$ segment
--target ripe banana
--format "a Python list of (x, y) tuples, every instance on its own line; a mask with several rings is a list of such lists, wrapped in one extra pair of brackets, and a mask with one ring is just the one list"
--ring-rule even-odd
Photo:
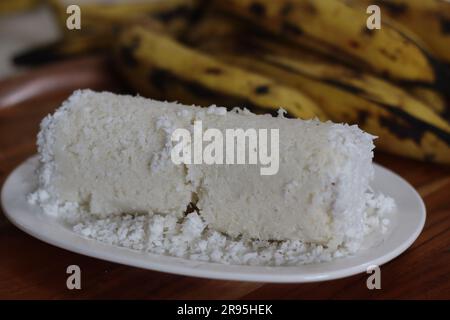
[[(210, 10), (193, 26), (189, 30), (182, 41), (191, 46), (205, 49), (209, 46), (214, 47), (218, 49), (241, 50), (248, 52), (252, 51), (256, 53), (261, 50), (282, 56), (287, 56), (299, 60), (308, 59), (308, 61), (332, 61), (355, 66), (355, 59), (349, 59), (348, 55), (338, 55), (335, 50), (330, 51), (330, 49), (323, 46), (316, 46), (310, 38), (301, 46), (288, 42), (249, 24), (230, 16), (216, 10)], [(231, 48), (225, 48), (228, 44)], [(360, 69), (364, 65), (358, 65)], [(239, 48), (235, 48), (238, 44)]]
[(342, 88), (366, 99), (367, 100), (396, 109), (400, 110), (416, 118), (431, 124), (437, 128), (439, 128), (450, 134), (450, 124), (435, 113), (433, 109), (429, 107), (400, 88), (386, 81), (368, 74), (352, 70), (339, 65), (320, 62), (320, 63), (302, 60), (293, 60), (289, 58), (275, 56), (270, 54), (261, 57), (262, 60), (277, 65), (281, 68), (295, 71), (316, 79), (323, 81)]
[[(117, 50), (117, 60), (125, 76), (141, 93), (150, 95), (160, 99), (163, 98), (172, 100), (184, 98), (178, 94), (180, 88), (191, 93), (190, 98), (201, 97), (225, 97), (226, 101), (245, 100), (244, 106), (267, 110), (276, 110), (281, 107), (288, 111), (293, 116), (305, 119), (317, 117), (323, 119), (327, 117), (311, 99), (300, 91), (279, 84), (266, 77), (223, 63), (214, 58), (191, 49), (169, 38), (140, 27), (134, 27), (124, 32), (120, 38)], [(171, 83), (177, 81), (177, 90), (172, 90)], [(224, 101), (220, 99), (212, 103), (221, 103)], [(187, 103), (192, 101), (181, 101)], [(231, 107), (236, 105), (225, 105)]]
[[(82, 14), (82, 25), (81, 32), (87, 32), (90, 34), (106, 32), (120, 28), (131, 22), (145, 18), (149, 18), (154, 20), (165, 26), (168, 33), (175, 33), (179, 32), (185, 28), (187, 23), (197, 11), (201, 0), (156, 0), (147, 2), (139, 1), (132, 2), (100, 3), (87, 2), (79, 4)], [(66, 24), (67, 15), (66, 10), (66, 6), (62, 4), (60, 0), (50, 0), (56, 16), (60, 24), (61, 29), (65, 32), (67, 36), (71, 36), (74, 32), (67, 29)]]
[(434, 89), (420, 86), (413, 86), (410, 88), (408, 88), (409, 92), (415, 97), (425, 103), (438, 114), (448, 121), (450, 122), (450, 108), (448, 104), (447, 99), (444, 95)]
[(366, 26), (367, 15), (364, 11), (353, 8), (337, 0), (282, 0), (278, 1), (266, 0), (221, 0), (216, 2), (219, 7), (249, 20), (263, 28), (279, 35), (285, 36), (298, 43), (305, 35), (317, 40), (342, 51), (366, 64), (372, 70), (379, 74), (386, 75), (399, 80), (428, 83), (433, 83), (441, 79), (430, 57), (410, 39), (389, 25), (383, 25), (381, 30), (369, 31)]
[(302, 90), (315, 100), (333, 121), (355, 123), (367, 131), (378, 136), (376, 144), (382, 150), (412, 158), (450, 164), (450, 125), (424, 103), (396, 85), (362, 72), (353, 70), (299, 48), (287, 45), (281, 41), (254, 32), (239, 25), (221, 22), (218, 28), (216, 22), (221, 20), (216, 17), (194, 27), (189, 39), (197, 48), (214, 56), (229, 64), (234, 64), (248, 70), (268, 76), (288, 86)]
[[(420, 38), (430, 49), (437, 57), (447, 62), (450, 62), (450, 2), (442, 0), (379, 0), (374, 3), (380, 6), (382, 13), (392, 18), (392, 19), (408, 28), (413, 32), (417, 34)], [(375, 1), (370, 0), (347, 0), (353, 6), (358, 7), (367, 6)]]
[[(224, 21), (220, 22), (220, 25), (227, 25), (227, 28), (217, 26), (216, 22), (221, 20), (216, 17), (213, 19), (209, 19), (202, 25), (197, 26), (190, 35), (190, 40), (195, 39), (194, 44), (198, 48), (213, 54), (218, 54), (230, 52), (236, 55), (243, 54), (252, 55), (257, 59), (276, 65), (283, 69), (291, 69), (303, 74), (308, 77), (339, 86), (345, 90), (350, 91), (368, 100), (402, 110), (418, 118), (431, 123), (438, 128), (450, 133), (450, 124), (443, 119), (429, 106), (420, 99), (414, 97), (398, 86), (362, 71), (357, 71), (331, 61), (300, 48), (295, 48), (275, 39), (269, 38), (265, 35), (257, 34), (236, 24)], [(208, 28), (207, 24), (212, 26)]]

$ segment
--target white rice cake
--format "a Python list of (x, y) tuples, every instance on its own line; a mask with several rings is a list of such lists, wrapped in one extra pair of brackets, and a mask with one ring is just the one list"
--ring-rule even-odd
[[(41, 158), (40, 183), (41, 204), (46, 208), (61, 208), (66, 203), (74, 204), (91, 214), (102, 216), (129, 213), (167, 214), (181, 216), (191, 201), (196, 201), (202, 217), (209, 227), (230, 235), (267, 240), (299, 240), (333, 246), (362, 237), (365, 219), (366, 193), (373, 175), (372, 157), (373, 137), (354, 126), (309, 120), (286, 119), (248, 113), (225, 112), (222, 108), (201, 108), (134, 97), (85, 90), (75, 92), (55, 114), (43, 120), (38, 140)], [(274, 175), (260, 175), (261, 165), (174, 165), (169, 157), (173, 144), (169, 139), (175, 128), (187, 128), (191, 130), (195, 120), (203, 120), (203, 129), (252, 128), (279, 129), (279, 172)]]

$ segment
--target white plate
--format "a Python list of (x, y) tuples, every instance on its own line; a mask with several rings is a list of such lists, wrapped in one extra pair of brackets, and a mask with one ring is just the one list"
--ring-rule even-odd
[(396, 257), (408, 248), (420, 234), (425, 222), (425, 206), (419, 195), (407, 182), (397, 175), (381, 166), (375, 165), (375, 178), (372, 186), (375, 191), (380, 191), (394, 198), (397, 204), (396, 221), (393, 225), (390, 233), (376, 246), (368, 250), (363, 251), (351, 257), (340, 258), (330, 262), (296, 266), (269, 267), (265, 266), (241, 266), (202, 262), (153, 254), (143, 253), (98, 242), (80, 237), (67, 228), (62, 226), (51, 217), (44, 215), (38, 207), (29, 204), (26, 199), (26, 195), (33, 191), (36, 185), (36, 180), (35, 170), (39, 160), (34, 156), (26, 161), (13, 171), (4, 184), (1, 196), (3, 208), (6, 215), (12, 223), (25, 232), (47, 243), (78, 253), (97, 258), (132, 266), (153, 270), (177, 274), (208, 278), (249, 281), (270, 282), (311, 282), (335, 279), (365, 272), (370, 265), (381, 265)]

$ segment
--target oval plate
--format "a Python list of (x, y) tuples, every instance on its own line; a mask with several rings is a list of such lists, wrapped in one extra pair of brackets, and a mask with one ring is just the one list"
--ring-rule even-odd
[(426, 216), (424, 203), (418, 193), (403, 179), (394, 173), (380, 166), (375, 164), (375, 177), (372, 186), (375, 191), (381, 192), (394, 198), (397, 206), (395, 221), (392, 225), (390, 231), (378, 245), (368, 250), (361, 251), (353, 256), (338, 259), (328, 262), (307, 265), (271, 267), (265, 266), (250, 266), (230, 265), (196, 261), (167, 256), (146, 253), (109, 245), (93, 240), (81, 237), (59, 223), (53, 218), (42, 213), (41, 209), (28, 203), (25, 197), (36, 188), (37, 180), (35, 173), (38, 163), (38, 156), (33, 156), (19, 166), (10, 174), (3, 187), (1, 195), (2, 206), (8, 219), (21, 230), (49, 244), (81, 254), (118, 263), (162, 272), (206, 278), (247, 281), (296, 283), (321, 281), (341, 278), (364, 272), (372, 265), (381, 265), (395, 258), (408, 248), (415, 240), (423, 228)]

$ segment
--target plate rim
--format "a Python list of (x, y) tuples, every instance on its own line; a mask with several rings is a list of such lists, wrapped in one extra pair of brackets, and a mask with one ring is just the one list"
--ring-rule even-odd
[[(38, 155), (34, 154), (22, 162), (10, 172), (3, 185), (1, 192), (1, 207), (6, 218), (15, 226), (22, 231), (43, 242), (71, 252), (111, 262), (143, 269), (185, 276), (189, 276), (201, 278), (234, 281), (263, 282), (270, 283), (303, 283), (327, 281), (343, 278), (366, 272), (367, 268), (372, 265), (380, 266), (399, 256), (411, 246), (423, 230), (426, 219), (426, 209), (423, 199), (411, 184), (393, 171), (378, 164), (374, 163), (375, 171), (380, 170), (399, 179), (418, 200), (420, 207), (420, 220), (412, 234), (393, 250), (367, 262), (325, 273), (305, 274), (300, 273), (296, 274), (249, 272), (244, 272), (238, 269), (247, 269), (276, 270), (280, 268), (297, 268), (293, 266), (264, 266), (232, 265), (199, 261), (138, 251), (118, 246), (106, 244), (96, 240), (85, 238), (67, 229), (71, 233), (77, 237), (101, 247), (113, 248), (114, 253), (97, 249), (91, 250), (82, 248), (69, 241), (52, 237), (31, 228), (24, 224), (12, 213), (7, 210), (5, 203), (6, 196), (13, 178), (34, 161), (36, 168)], [(193, 264), (225, 267), (238, 270), (227, 271), (198, 268), (177, 264), (139, 258), (141, 255), (148, 257), (156, 256), (181, 261), (186, 261)], [(131, 256), (116, 253), (125, 251), (131, 253)]]

